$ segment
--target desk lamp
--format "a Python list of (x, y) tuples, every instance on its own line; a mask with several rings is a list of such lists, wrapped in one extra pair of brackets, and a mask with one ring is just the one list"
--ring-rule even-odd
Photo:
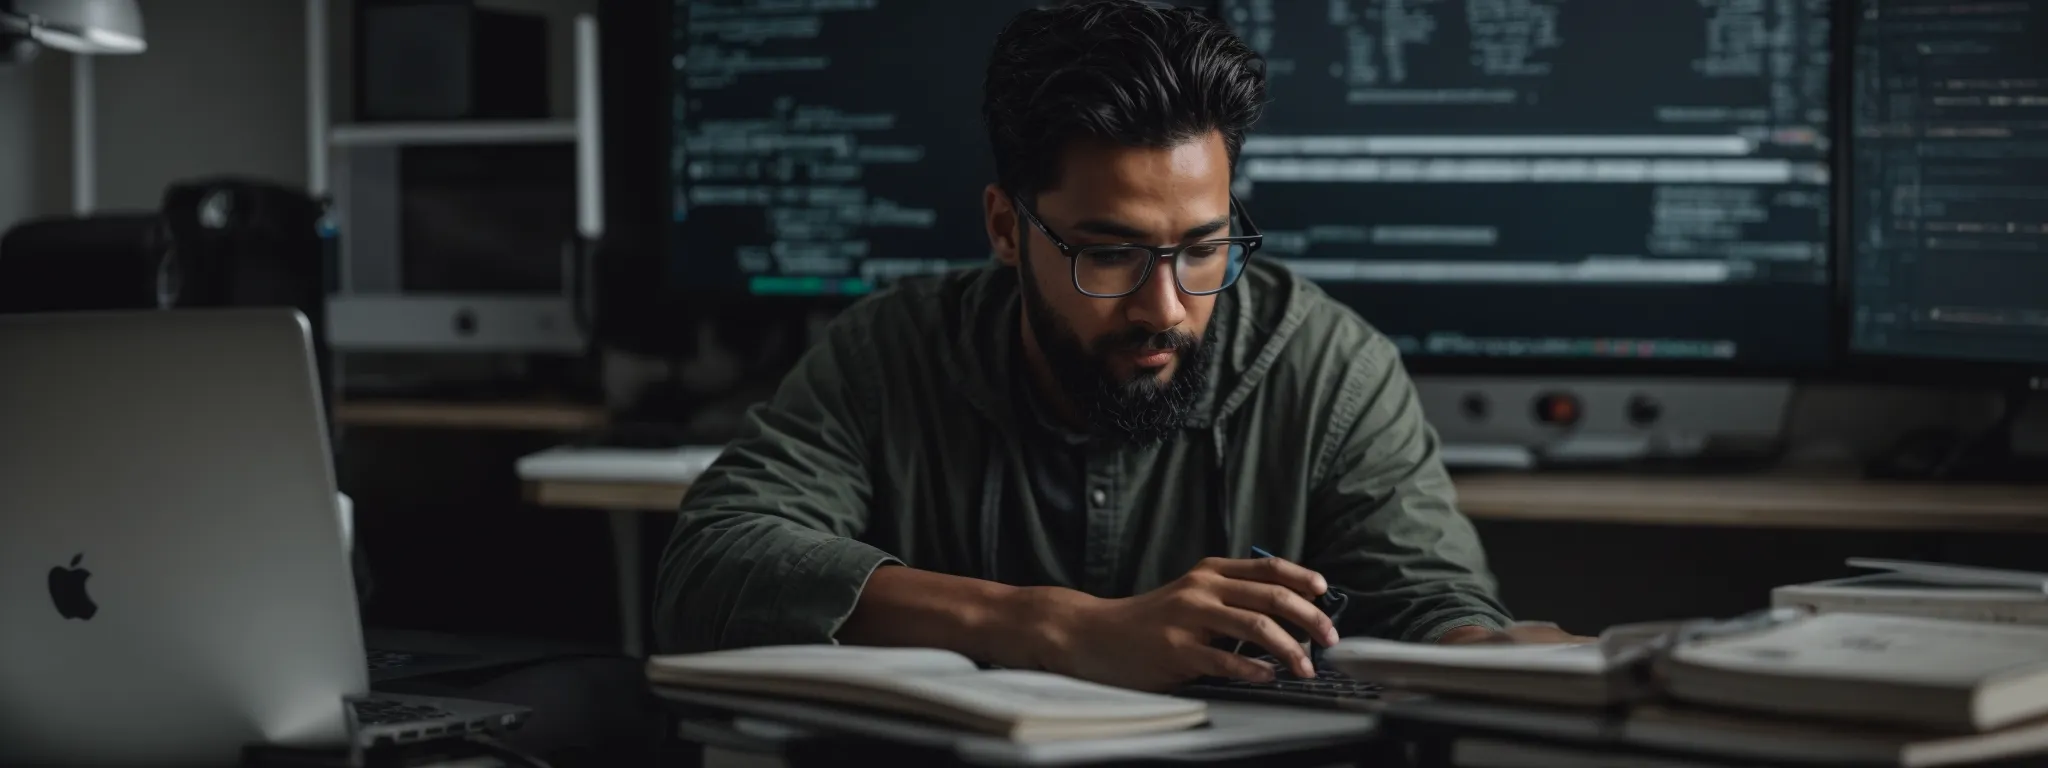
[[(0, 44), (15, 51), (15, 56), (25, 58), (27, 53), (18, 42), (23, 39), (39, 45), (77, 54), (129, 54), (146, 51), (141, 14), (135, 0), (0, 0)], [(6, 38), (16, 39), (9, 44)]]
[(141, 14), (135, 0), (0, 0), (0, 64), (28, 62), (43, 46), (73, 53), (73, 141), (74, 211), (80, 215), (90, 214), (96, 204), (96, 162), (94, 142), (96, 112), (93, 92), (92, 59), (98, 55), (143, 53), (146, 49)]

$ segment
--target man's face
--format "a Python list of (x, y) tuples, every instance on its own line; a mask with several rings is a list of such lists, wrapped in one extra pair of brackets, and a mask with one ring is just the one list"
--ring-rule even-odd
[[(991, 227), (1008, 226), (1008, 237), (996, 237), (998, 253), (1021, 269), (1027, 332), (1068, 396), (1097, 429), (1140, 440), (1155, 440), (1177, 428), (1200, 393), (1211, 348), (1205, 339), (1217, 297), (1189, 295), (1178, 288), (1169, 259), (1159, 259), (1136, 293), (1118, 298), (1095, 298), (1076, 290), (1072, 262), (1043, 233), (1026, 223), (1018, 236), (1019, 213), (1011, 209), (1009, 216), (991, 215)], [(1105, 143), (1077, 143), (1065, 151), (1059, 185), (1029, 201), (1041, 222), (1069, 245), (1122, 244), (1171, 245), (1229, 236), (1229, 161), (1220, 133), (1163, 149), (1131, 148)], [(990, 210), (1007, 206), (992, 200)]]

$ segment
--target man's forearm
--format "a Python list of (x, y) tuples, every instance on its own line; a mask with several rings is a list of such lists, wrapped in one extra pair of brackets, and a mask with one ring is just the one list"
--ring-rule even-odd
[(1049, 593), (1057, 588), (1021, 588), (984, 580), (949, 575), (894, 565), (877, 568), (866, 582), (854, 610), (834, 636), (843, 643), (878, 646), (927, 647), (949, 649), (981, 662), (1016, 668), (1038, 668), (1056, 599)]
[(1452, 645), (1487, 643), (1522, 643), (1526, 644), (1595, 642), (1599, 638), (1574, 635), (1551, 624), (1517, 624), (1498, 631), (1478, 626), (1458, 627), (1438, 637), (1436, 643)]
[(1484, 626), (1469, 625), (1455, 628), (1444, 633), (1436, 639), (1437, 643), (1450, 645), (1467, 644), (1485, 642), (1499, 642), (1506, 641), (1507, 636), (1503, 633)]

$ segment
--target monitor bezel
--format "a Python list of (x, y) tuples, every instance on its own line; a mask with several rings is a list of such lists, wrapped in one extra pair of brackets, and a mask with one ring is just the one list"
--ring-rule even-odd
[(1844, 118), (1831, 121), (1831, 132), (1837, 145), (1831, 207), (1833, 211), (1835, 314), (1833, 321), (1838, 359), (1838, 378), (1854, 381), (1936, 386), (1980, 386), (2048, 391), (2048, 360), (2038, 363), (1970, 358), (1906, 355), (1858, 350), (1854, 342), (1855, 288), (1854, 272), (1859, 254), (1854, 229), (1855, 182), (1854, 151), (1854, 71), (1847, 63), (1854, 61), (1863, 0), (1833, 0), (1835, 20), (1832, 61), (1845, 63), (1835, 67), (1833, 114)]
[(677, 290), (667, 274), (670, 250), (669, 171), (672, 69), (669, 63), (674, 0), (601, 0), (598, 5), (601, 58), (601, 100), (606, 134), (604, 144), (606, 234), (592, 258), (593, 338), (602, 347), (661, 357), (683, 357), (695, 352), (696, 328), (707, 321), (772, 322), (850, 307), (859, 296), (765, 297), (729, 289)]

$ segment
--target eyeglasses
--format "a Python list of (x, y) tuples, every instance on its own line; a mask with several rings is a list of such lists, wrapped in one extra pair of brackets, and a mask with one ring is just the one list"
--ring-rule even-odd
[(1246, 235), (1204, 240), (1181, 245), (1155, 246), (1128, 243), (1122, 244), (1071, 246), (1055, 235), (1021, 199), (1012, 200), (1027, 220), (1070, 260), (1073, 283), (1078, 291), (1093, 298), (1119, 298), (1135, 293), (1155, 270), (1158, 259), (1169, 258), (1178, 288), (1189, 295), (1212, 295), (1230, 287), (1241, 274), (1249, 258), (1262, 245), (1262, 236), (1233, 194), (1231, 201), (1232, 217), (1243, 224)]

